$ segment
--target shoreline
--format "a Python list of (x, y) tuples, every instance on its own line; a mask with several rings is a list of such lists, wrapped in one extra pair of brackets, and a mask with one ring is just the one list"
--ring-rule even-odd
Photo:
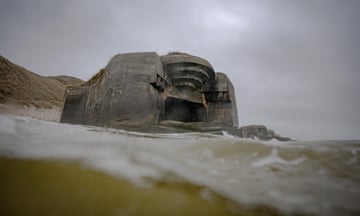
[(51, 108), (39, 108), (32, 105), (26, 105), (7, 103), (1, 103), (0, 106), (0, 114), (11, 114), (15, 115), (31, 117), (37, 119), (46, 121), (59, 122), (61, 117), (62, 109), (61, 107), (57, 107), (55, 106)]

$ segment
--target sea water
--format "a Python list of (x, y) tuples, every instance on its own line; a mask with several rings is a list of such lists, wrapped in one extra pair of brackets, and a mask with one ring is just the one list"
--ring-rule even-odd
[[(63, 124), (36, 120), (31, 118), (9, 115), (0, 115), (0, 157), (12, 160), (78, 162), (83, 169), (90, 169), (127, 182), (136, 187), (151, 188), (155, 182), (176, 182), (181, 181), (204, 188), (199, 193), (200, 199), (209, 199), (212, 193), (241, 206), (267, 206), (284, 215), (360, 215), (360, 140), (339, 141), (335, 140), (278, 142), (272, 141), (266, 142), (239, 138), (226, 135), (216, 135), (204, 133), (183, 133), (161, 134), (143, 133), (87, 126)], [(10, 180), (2, 182), (2, 188), (10, 188), (6, 193), (2, 193), (3, 199), (11, 195), (11, 188), (18, 186), (10, 184)], [(5, 178), (15, 172), (15, 168), (8, 168), (0, 178)], [(36, 181), (30, 184), (36, 185)], [(7, 165), (0, 168), (5, 169)]]

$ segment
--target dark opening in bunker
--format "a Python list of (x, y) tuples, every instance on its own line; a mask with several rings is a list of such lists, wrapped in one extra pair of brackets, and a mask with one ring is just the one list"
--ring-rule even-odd
[(82, 123), (83, 121), (83, 114), (82, 112), (84, 108), (86, 102), (85, 101), (85, 97), (82, 95), (71, 95), (66, 97), (63, 110), (61, 120), (62, 118), (62, 122), (73, 123)]
[(171, 120), (185, 122), (205, 122), (207, 118), (206, 110), (203, 104), (188, 101), (170, 97), (168, 97), (165, 101), (165, 107), (164, 120)]

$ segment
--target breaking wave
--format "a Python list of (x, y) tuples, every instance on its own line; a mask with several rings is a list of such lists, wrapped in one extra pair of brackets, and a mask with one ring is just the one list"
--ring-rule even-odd
[(171, 176), (176, 176), (192, 184), (204, 186), (235, 202), (246, 205), (265, 205), (277, 209), (286, 214), (298, 212), (303, 214), (326, 215), (344, 215), (360, 213), (360, 141), (324, 141), (264, 142), (238, 138), (227, 135), (217, 135), (202, 133), (190, 133), (154, 134), (76, 125), (71, 125), (40, 121), (25, 117), (6, 115), (0, 115), (0, 156), (4, 158), (15, 158), (26, 159), (78, 161), (84, 166), (100, 171), (109, 175), (128, 180), (137, 185), (145, 185), (153, 181), (166, 181)]

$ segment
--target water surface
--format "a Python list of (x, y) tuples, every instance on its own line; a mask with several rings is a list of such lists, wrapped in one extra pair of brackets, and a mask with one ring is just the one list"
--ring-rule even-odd
[[(76, 214), (80, 214), (77, 210), (102, 213), (125, 215), (167, 214), (176, 212), (176, 205), (180, 216), (188, 213), (222, 215), (227, 214), (264, 215), (360, 215), (360, 141), (328, 141), (264, 142), (203, 133), (189, 133), (157, 134), (141, 133), (87, 126), (72, 125), (41, 121), (25, 117), (6, 115), (0, 115), (0, 159), (1, 186), (3, 193), (2, 203), (8, 203), (6, 210), (16, 209), (16, 199), (32, 205), (38, 212), (41, 208), (48, 213), (52, 207)], [(84, 200), (77, 206), (71, 206), (76, 200)], [(42, 194), (43, 198), (36, 202), (36, 194)], [(56, 200), (53, 194), (61, 194)], [(180, 213), (180, 209), (190, 211)], [(204, 209), (213, 209), (206, 213)], [(49, 202), (45, 202), (47, 195)]]

